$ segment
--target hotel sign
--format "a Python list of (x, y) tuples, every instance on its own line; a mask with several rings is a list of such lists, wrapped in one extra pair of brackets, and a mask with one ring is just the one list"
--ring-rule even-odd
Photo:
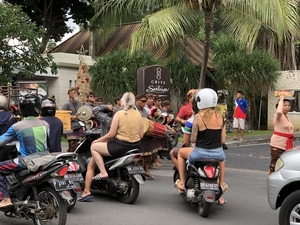
[(166, 67), (155, 65), (151, 66), (146, 66), (142, 67), (137, 70), (138, 89), (138, 93), (143, 93), (148, 94), (150, 93), (161, 96), (162, 100), (169, 100), (170, 98), (170, 73)]

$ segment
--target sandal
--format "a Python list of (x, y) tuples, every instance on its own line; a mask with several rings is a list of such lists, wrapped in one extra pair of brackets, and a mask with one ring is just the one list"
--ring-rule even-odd
[(98, 174), (91, 179), (99, 181), (102, 180), (108, 180), (109, 179), (108, 175), (107, 177), (101, 177), (100, 174)]
[(178, 185), (180, 181), (180, 179), (178, 179), (177, 181), (176, 179), (175, 186), (180, 194), (183, 194), (185, 190), (179, 187)]
[[(218, 200), (218, 201), (217, 205), (222, 206), (226, 205), (227, 204), (227, 200), (226, 200), (222, 197), (221, 196)], [(222, 199), (223, 199), (223, 201), (219, 201)]]
[(158, 162), (157, 162), (154, 164), (158, 167), (162, 167), (164, 165), (162, 163)]
[(154, 178), (154, 177), (150, 172), (148, 173), (143, 173), (144, 176), (149, 179), (153, 180)]
[(227, 189), (228, 191), (228, 184), (224, 183), (221, 185), (220, 184), (221, 190), (222, 188), (223, 194)]

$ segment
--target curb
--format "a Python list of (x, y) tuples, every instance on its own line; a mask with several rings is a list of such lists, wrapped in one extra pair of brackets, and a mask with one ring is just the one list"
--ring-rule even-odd
[[(271, 138), (267, 138), (263, 139), (259, 139), (251, 140), (238, 141), (234, 141), (226, 142), (226, 145), (229, 147), (234, 147), (246, 145), (250, 145), (265, 143), (269, 143)], [(294, 137), (293, 141), (299, 141), (300, 139), (300, 137)]]

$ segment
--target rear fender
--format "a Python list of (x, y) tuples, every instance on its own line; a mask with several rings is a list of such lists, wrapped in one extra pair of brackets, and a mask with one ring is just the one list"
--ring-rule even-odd
[(139, 174), (133, 174), (133, 176), (138, 183), (142, 185), (146, 183), (145, 182), (141, 175)]
[(39, 181), (52, 173), (56, 170), (65, 165), (66, 164), (61, 164), (63, 165), (55, 165), (51, 167), (48, 168), (48, 170), (40, 170), (32, 174), (29, 174), (22, 182), (23, 185), (25, 186), (34, 184), (35, 182), (39, 182)]
[[(133, 154), (127, 155), (117, 159), (110, 167), (109, 169), (110, 171), (116, 169), (117, 167), (121, 167), (128, 164), (139, 161), (140, 159), (140, 153), (135, 153), (137, 154)], [(107, 163), (109, 163), (108, 161)]]
[[(215, 191), (211, 190), (204, 190), (202, 191), (204, 200), (209, 203), (212, 203), (216, 201), (216, 195)], [(210, 198), (207, 197), (210, 196)]]

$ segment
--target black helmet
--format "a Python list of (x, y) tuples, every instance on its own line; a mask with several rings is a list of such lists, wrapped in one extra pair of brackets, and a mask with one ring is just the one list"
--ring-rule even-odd
[(20, 111), (23, 116), (23, 117), (34, 116), (36, 117), (39, 116), (41, 108), (40, 98), (36, 95), (32, 94), (26, 94), (20, 98), (19, 103)]
[(46, 98), (42, 100), (41, 107), (41, 116), (55, 116), (56, 112), (56, 104), (54, 100), (50, 98)]

